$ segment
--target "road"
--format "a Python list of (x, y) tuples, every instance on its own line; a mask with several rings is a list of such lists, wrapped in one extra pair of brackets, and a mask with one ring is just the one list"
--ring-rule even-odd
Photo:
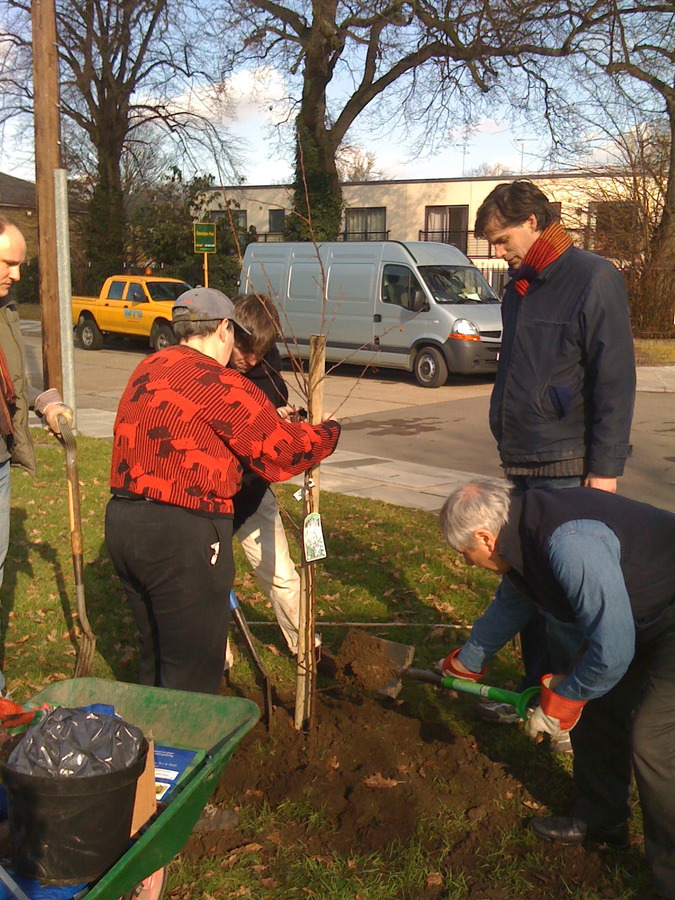
[[(390, 370), (362, 373), (355, 367), (343, 366), (326, 376), (324, 410), (336, 414), (344, 426), (339, 450), (407, 463), (495, 476), (501, 473), (495, 445), (486, 423), (492, 380), (486, 377), (452, 377), (444, 387), (430, 390), (419, 387), (411, 374)], [(655, 391), (638, 389), (632, 435), (634, 451), (619, 486), (622, 494), (675, 511), (675, 395), (659, 386)], [(103, 433), (110, 433), (119, 397), (133, 369), (147, 352), (143, 345), (121, 340), (107, 343), (103, 351), (91, 352), (75, 348), (76, 394), (78, 410), (98, 411)], [(40, 385), (41, 359), (39, 327), (25, 322), (24, 329), (28, 353), (28, 366), (34, 383)], [(285, 373), (296, 402), (306, 406), (292, 372)], [(638, 370), (638, 386), (649, 387), (648, 370)], [(675, 366), (668, 374), (667, 382), (675, 391)]]

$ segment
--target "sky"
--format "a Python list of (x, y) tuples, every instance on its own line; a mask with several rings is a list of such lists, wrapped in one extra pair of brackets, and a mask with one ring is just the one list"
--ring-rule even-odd
[[(374, 137), (366, 127), (360, 128), (358, 120), (347, 135), (347, 141), (375, 155), (375, 166), (386, 179), (412, 179), (461, 177), (479, 165), (499, 163), (516, 175), (523, 171), (537, 172), (542, 169), (546, 145), (532, 138), (521, 140), (504, 124), (492, 119), (481, 119), (467, 139), (461, 133), (449, 134), (446, 149), (430, 154), (419, 153), (424, 140), (412, 132), (405, 141)], [(272, 70), (264, 76), (259, 71), (241, 71), (233, 79), (230, 87), (236, 118), (229, 130), (248, 145), (244, 160), (243, 174), (248, 184), (272, 184), (290, 180), (293, 175), (291, 128), (282, 124), (286, 112), (283, 85)], [(287, 135), (285, 147), (280, 147), (275, 125)]]
[[(407, 134), (408, 141), (377, 137), (357, 122), (347, 137), (349, 143), (375, 155), (375, 168), (387, 179), (453, 178), (468, 175), (479, 165), (500, 163), (511, 174), (543, 171), (546, 145), (531, 137), (523, 140), (497, 119), (484, 118), (477, 123), (469, 136), (465, 137), (461, 132), (448, 134), (445, 149), (427, 154), (419, 151), (424, 143), (421, 135)], [(239, 173), (248, 185), (288, 183), (293, 177), (292, 125), (287, 114), (284, 85), (275, 70), (259, 70), (237, 72), (228, 83), (228, 93), (231, 99), (226, 120), (227, 128), (237, 143), (241, 162)], [(0, 134), (0, 172), (33, 181), (34, 173), (32, 134), (24, 130), (19, 136), (9, 125)], [(213, 160), (203, 158), (201, 174), (213, 174), (218, 182), (229, 183), (228, 173), (219, 173)], [(204, 112), (204, 98), (191, 97), (190, 104)]]

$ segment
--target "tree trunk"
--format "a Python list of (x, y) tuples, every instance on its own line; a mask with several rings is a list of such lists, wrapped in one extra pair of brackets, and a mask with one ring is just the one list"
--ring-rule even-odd
[(90, 290), (98, 290), (105, 279), (121, 271), (125, 258), (125, 243), (126, 227), (124, 201), (121, 183), (121, 143), (111, 142), (99, 147), (98, 170), (98, 182), (94, 189), (89, 206), (89, 222), (87, 232), (87, 250), (90, 263), (91, 283)]
[(335, 160), (336, 147), (327, 123), (326, 110), (326, 89), (332, 78), (335, 55), (335, 0), (313, 0), (313, 24), (310, 37), (305, 46), (305, 59), (303, 89), (300, 111), (296, 120), (296, 160), (294, 190), (294, 209), (286, 224), (285, 237), (290, 240), (336, 240), (339, 235), (343, 209), (342, 192)]

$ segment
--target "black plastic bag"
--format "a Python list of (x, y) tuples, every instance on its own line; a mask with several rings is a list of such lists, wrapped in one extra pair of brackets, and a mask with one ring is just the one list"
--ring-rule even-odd
[(44, 776), (89, 776), (105, 774), (126, 769), (138, 758), (144, 737), (140, 729), (114, 716), (75, 708), (57, 707), (48, 713), (40, 723), (27, 731), (23, 738), (11, 752), (7, 761), (8, 768), (20, 774)]

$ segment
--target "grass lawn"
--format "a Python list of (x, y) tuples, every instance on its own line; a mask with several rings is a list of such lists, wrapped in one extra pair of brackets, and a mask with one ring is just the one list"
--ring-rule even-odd
[[(244, 849), (176, 859), (171, 865), (168, 897), (177, 900), (250, 897), (256, 900), (320, 897), (324, 900), (464, 900), (506, 900), (598, 900), (602, 897), (630, 900), (645, 888), (644, 865), (639, 849), (618, 860), (592, 857), (593, 886), (586, 886), (583, 873), (566, 883), (569, 867), (565, 858), (537, 845), (521, 825), (527, 809), (514, 810), (511, 826), (500, 833), (499, 840), (481, 848), (476, 862), (495, 886), (489, 893), (476, 893), (462, 871), (447, 874), (444, 889), (438, 880), (438, 857), (428, 858), (428, 848), (462, 843), (456, 834), (477, 829), (448, 802), (443, 821), (421, 817), (411, 838), (383, 852), (322, 855), (311, 849), (311, 838), (322, 826), (322, 811), (303, 802), (265, 802), (242, 809), (240, 829), (248, 836)], [(321, 509), (329, 557), (318, 566), (318, 626), (327, 645), (337, 649), (347, 632), (344, 622), (377, 622), (379, 635), (417, 646), (416, 664), (424, 669), (464, 640), (468, 626), (489, 601), (496, 583), (494, 575), (468, 567), (440, 539), (435, 515), (324, 492)], [(77, 637), (63, 451), (54, 438), (39, 430), (36, 434), (39, 474), (35, 481), (19, 473), (13, 475), (12, 536), (2, 592), (2, 666), (15, 699), (22, 701), (50, 682), (72, 677)], [(134, 682), (138, 666), (135, 630), (103, 541), (103, 519), (108, 496), (109, 441), (79, 438), (78, 456), (83, 522), (86, 595), (90, 619), (98, 639), (93, 676)], [(516, 764), (550, 780), (551, 791), (569, 792), (569, 759), (555, 760), (547, 752), (526, 742), (517, 729), (481, 725), (472, 714), (472, 698), (443, 697), (431, 687), (416, 685), (406, 695), (405, 716), (423, 722), (425, 729), (442, 728), (475, 742), (500, 766)], [(292, 696), (295, 674), (266, 597), (259, 592), (235, 540), (238, 571), (235, 588), (249, 621), (261, 645), (261, 653), (279, 691)], [(507, 646), (490, 667), (490, 683), (513, 688), (520, 670), (517, 650)], [(288, 515), (287, 530), (296, 549), (301, 510), (288, 487), (277, 491)], [(261, 835), (287, 834), (291, 828), (299, 837), (290, 845), (277, 845), (273, 858), (262, 860)], [(241, 652), (235, 668), (238, 691), (254, 687), (253, 673)], [(255, 743), (246, 749), (265, 767), (273, 751), (261, 731)], [(512, 859), (513, 847), (534, 874), (527, 880)], [(454, 787), (440, 776), (436, 785), (451, 798)], [(579, 851), (580, 873), (586, 863), (585, 851)], [(549, 885), (533, 894), (532, 882)]]

